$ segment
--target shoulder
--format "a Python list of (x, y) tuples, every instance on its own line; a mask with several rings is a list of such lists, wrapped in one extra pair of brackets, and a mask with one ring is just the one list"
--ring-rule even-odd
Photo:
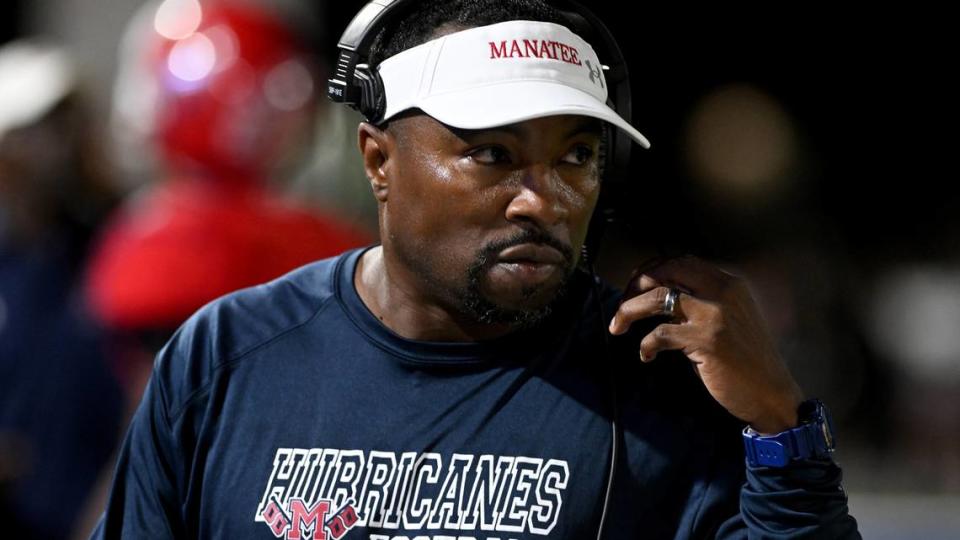
[(241, 361), (253, 351), (296, 330), (309, 322), (335, 300), (335, 281), (338, 268), (357, 250), (351, 250), (338, 256), (309, 263), (267, 283), (233, 292), (209, 303), (195, 313), (176, 331), (157, 356), (154, 367), (154, 375), (163, 390), (170, 411), (174, 411), (207, 385), (219, 370)]

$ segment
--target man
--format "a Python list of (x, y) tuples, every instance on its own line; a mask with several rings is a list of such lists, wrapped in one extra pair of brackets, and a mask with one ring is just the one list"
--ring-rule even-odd
[[(387, 122), (359, 126), (359, 146), (379, 210), (381, 245), (308, 265), (274, 282), (226, 297), (207, 306), (182, 327), (157, 358), (154, 373), (120, 456), (113, 493), (96, 537), (234, 537), (407, 539), (656, 538), (860, 538), (840, 486), (840, 469), (824, 454), (773, 455), (761, 440), (745, 473), (742, 422), (764, 435), (788, 432), (803, 420), (802, 394), (778, 357), (743, 281), (691, 256), (638, 270), (623, 296), (576, 268), (599, 191), (603, 121), (646, 146), (644, 137), (602, 104), (605, 92), (581, 67), (601, 64), (589, 44), (560, 24), (565, 19), (537, 1), (424, 3), (383, 33), (371, 61), (384, 79)], [(538, 57), (502, 65), (518, 36), (548, 46)]]

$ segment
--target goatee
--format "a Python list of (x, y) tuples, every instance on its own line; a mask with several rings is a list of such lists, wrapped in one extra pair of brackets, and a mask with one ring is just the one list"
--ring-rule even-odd
[[(570, 246), (541, 231), (526, 229), (513, 237), (490, 244), (482, 248), (467, 271), (466, 287), (462, 294), (460, 308), (463, 313), (476, 321), (487, 324), (505, 324), (519, 328), (532, 327), (550, 315), (558, 303), (566, 294), (570, 279), (575, 269), (574, 253)], [(496, 255), (508, 247), (525, 243), (544, 244), (557, 250), (564, 256), (563, 273), (561, 281), (551, 299), (546, 304), (527, 309), (518, 309), (508, 308), (497, 304), (488, 298), (482, 291), (482, 279), (492, 265), (496, 263)], [(521, 298), (525, 301), (542, 294), (543, 286), (524, 287), (521, 291)]]

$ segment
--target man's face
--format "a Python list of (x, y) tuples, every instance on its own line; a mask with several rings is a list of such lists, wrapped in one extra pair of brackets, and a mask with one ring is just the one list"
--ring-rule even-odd
[(408, 272), (420, 293), (472, 320), (487, 323), (531, 324), (546, 314), (575, 268), (599, 191), (598, 156), (602, 125), (598, 119), (574, 115), (544, 117), (492, 129), (464, 130), (448, 127), (423, 113), (396, 119), (387, 130), (394, 143), (383, 167), (389, 187), (381, 205), (381, 230), (385, 256), (395, 258)]

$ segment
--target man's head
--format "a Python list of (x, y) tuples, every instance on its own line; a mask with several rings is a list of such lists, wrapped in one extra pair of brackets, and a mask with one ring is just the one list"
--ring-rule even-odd
[[(430, 2), (380, 32), (369, 59), (380, 68), (387, 94), (387, 120), (378, 127), (361, 124), (360, 143), (367, 172), (380, 205), (380, 223), (384, 257), (417, 291), (467, 319), (484, 323), (528, 324), (546, 315), (574, 270), (599, 191), (599, 153), (605, 119), (613, 120), (613, 110), (600, 110), (606, 95), (598, 61), (589, 44), (562, 26), (563, 15), (543, 3), (530, 0)], [(424, 93), (423, 78), (431, 76), (432, 89)], [(500, 23), (506, 21), (544, 21), (552, 24), (530, 23)], [(474, 57), (458, 55), (460, 49), (470, 50)], [(488, 60), (492, 62), (481, 64), (469, 58)], [(517, 43), (508, 42), (518, 32)]]

